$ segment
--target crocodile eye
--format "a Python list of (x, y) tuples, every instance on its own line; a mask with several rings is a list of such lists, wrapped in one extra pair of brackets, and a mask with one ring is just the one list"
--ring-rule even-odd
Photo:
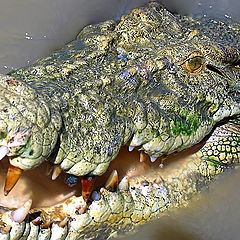
[(202, 69), (204, 65), (204, 60), (202, 56), (197, 56), (193, 57), (189, 59), (184, 63), (182, 67), (183, 67), (183, 69), (188, 71), (190, 73), (199, 73)]

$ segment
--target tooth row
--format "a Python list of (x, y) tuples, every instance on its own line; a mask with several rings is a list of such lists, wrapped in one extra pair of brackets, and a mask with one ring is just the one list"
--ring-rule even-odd
[[(106, 186), (110, 186), (110, 189), (103, 188), (98, 192), (94, 190), (90, 198), (94, 201), (90, 205), (87, 211), (87, 204), (84, 202), (82, 197), (72, 197), (66, 201), (65, 206), (63, 202), (61, 209), (66, 216), (63, 220), (56, 215), (56, 219), (45, 219), (44, 216), (48, 216), (52, 211), (55, 211), (55, 207), (58, 209), (61, 204), (58, 204), (55, 206), (49, 207), (48, 209), (44, 208), (44, 212), (43, 219), (41, 219), (41, 215), (28, 223), (23, 222), (30, 210), (32, 200), (28, 200), (23, 206), (16, 210), (11, 212), (7, 215), (10, 216), (11, 220), (19, 224), (23, 223), (26, 225), (24, 229), (29, 228), (30, 235), (34, 237), (30, 239), (38, 239), (44, 235), (44, 239), (48, 236), (50, 240), (58, 239), (62, 237), (65, 238), (69, 232), (74, 231), (80, 227), (85, 225), (86, 221), (92, 224), (96, 220), (102, 221), (102, 215), (100, 220), (97, 215), (94, 215), (99, 213), (98, 208), (103, 208), (107, 198), (106, 211), (99, 211), (103, 213), (106, 213), (106, 217), (111, 215), (113, 213), (119, 211), (119, 206), (117, 203), (124, 200), (124, 204), (126, 205), (125, 209), (132, 211), (133, 208), (127, 206), (129, 204), (133, 204), (131, 195), (129, 191), (129, 182), (127, 177), (124, 177), (117, 185), (117, 181), (111, 179), (118, 179), (118, 174), (115, 169), (107, 181)], [(112, 192), (112, 186), (117, 186), (120, 191)], [(146, 188), (146, 195), (148, 192), (148, 184), (143, 184), (144, 188)], [(12, 228), (11, 232), (13, 231), (15, 226), (12, 222), (10, 225)], [(70, 220), (68, 216), (75, 216)], [(121, 217), (121, 215), (113, 215), (116, 217)], [(32, 209), (30, 213), (35, 213)], [(91, 180), (88, 176), (87, 181)], [(38, 230), (41, 226), (41, 231)], [(2, 239), (1, 234), (0, 235), (0, 239)], [(92, 221), (93, 217), (95, 220)], [(2, 217), (0, 219), (3, 220)], [(17, 225), (18, 227), (21, 225)]]
[[(23, 172), (23, 170), (10, 164), (6, 178), (4, 189), (4, 194), (7, 195), (12, 189), (20, 178)], [(94, 182), (92, 177), (90, 181), (86, 181), (86, 179), (82, 179), (82, 186), (84, 186), (82, 190), (82, 196), (84, 196), (84, 199), (87, 200), (91, 193), (90, 187), (92, 189), (93, 184)], [(112, 174), (109, 178), (107, 182), (105, 187), (109, 190), (114, 191), (114, 190), (118, 183), (118, 175), (116, 170), (114, 170)], [(59, 165), (55, 165), (52, 167), (47, 167), (46, 174), (49, 175), (52, 171), (52, 180), (56, 180), (63, 170), (62, 169)], [(66, 176), (65, 181), (69, 186), (73, 186), (77, 183), (78, 177), (73, 178), (73, 175), (68, 175), (70, 176)], [(5, 146), (1, 146), (0, 149), (0, 160), (4, 158), (7, 154), (9, 152), (9, 148)], [(140, 162), (144, 162), (147, 158), (147, 154), (146, 154), (142, 151), (140, 151)], [(155, 162), (157, 158), (152, 156), (151, 155), (150, 160), (151, 162)], [(134, 147), (133, 146), (129, 146), (129, 151), (133, 151)], [(161, 169), (163, 166), (161, 163), (159, 166)]]
[[(142, 162), (144, 162), (147, 158), (148, 155), (145, 153), (143, 152), (145, 151), (140, 150), (140, 157), (139, 161)], [(150, 160), (152, 163), (156, 161), (157, 159), (157, 157), (151, 156), (150, 155)], [(128, 149), (130, 153), (131, 152), (134, 150), (134, 146), (129, 145)]]

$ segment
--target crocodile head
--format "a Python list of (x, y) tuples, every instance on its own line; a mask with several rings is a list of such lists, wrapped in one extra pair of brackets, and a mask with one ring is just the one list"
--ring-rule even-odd
[[(77, 39), (61, 50), (25, 69), (21, 69), (6, 76), (1, 75), (0, 86), (1, 97), (0, 116), (0, 155), (9, 157), (10, 164), (5, 185), (5, 194), (9, 192), (23, 171), (37, 167), (46, 159), (55, 164), (54, 175), (57, 169), (64, 170), (68, 175), (67, 182), (77, 179), (73, 176), (89, 176), (102, 175), (108, 168), (110, 163), (118, 154), (122, 146), (128, 144), (131, 150), (135, 147), (140, 153), (140, 160), (145, 160), (142, 166), (131, 158), (124, 162), (120, 159), (114, 160), (111, 167), (121, 170), (122, 181), (119, 185), (120, 191), (116, 190), (116, 172), (112, 177), (106, 188), (94, 193), (88, 207), (81, 197), (68, 199), (64, 202), (51, 207), (32, 210), (31, 220), (38, 213), (40, 220), (33, 223), (15, 223), (12, 211), (10, 218), (8, 210), (1, 218), (2, 224), (20, 228), (27, 225), (38, 228), (41, 223), (45, 224), (42, 228), (51, 233), (48, 227), (53, 223), (61, 229), (77, 238), (82, 234), (87, 234), (101, 226), (102, 231), (112, 224), (110, 231), (114, 231), (118, 228), (123, 229), (156, 217), (170, 206), (179, 206), (198, 190), (199, 178), (204, 183), (223, 169), (202, 161), (203, 151), (193, 157), (187, 157), (170, 170), (163, 171), (158, 168), (160, 162), (155, 162), (156, 158), (172, 154), (193, 147), (204, 139), (221, 120), (235, 118), (240, 112), (239, 98), (240, 82), (240, 51), (226, 42), (232, 35), (227, 31), (216, 41), (214, 30), (207, 35), (197, 29), (198, 23), (191, 19), (173, 15), (156, 3), (151, 3), (145, 7), (134, 10), (118, 22), (110, 21), (87, 27), (80, 33)], [(129, 171), (128, 167), (134, 164), (135, 170)], [(145, 154), (149, 155), (153, 164), (151, 165)], [(29, 210), (29, 204), (26, 205), (24, 213)], [(174, 187), (181, 195), (177, 196)], [(103, 186), (100, 180), (97, 186)], [(237, 129), (233, 134), (239, 134)]]

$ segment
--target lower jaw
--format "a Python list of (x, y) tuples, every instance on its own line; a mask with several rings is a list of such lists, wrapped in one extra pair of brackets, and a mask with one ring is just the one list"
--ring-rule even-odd
[[(36, 226), (38, 230), (43, 229), (51, 234), (55, 231), (64, 230), (63, 237), (72, 236), (78, 237), (73, 239), (77, 239), (82, 235), (86, 239), (91, 239), (94, 231), (96, 239), (100, 233), (102, 240), (112, 233), (129, 231), (137, 225), (142, 224), (148, 221), (158, 218), (169, 210), (181, 206), (188, 204), (188, 202), (202, 187), (206, 186), (212, 177), (210, 173), (205, 176), (198, 170), (201, 163), (199, 155), (194, 153), (202, 146), (198, 145), (192, 148), (177, 154), (173, 154), (164, 159), (159, 159), (155, 162), (151, 163), (148, 158), (143, 162), (139, 162), (139, 152), (135, 150), (129, 153), (126, 147), (122, 148), (118, 156), (111, 164), (107, 172), (102, 176), (98, 178), (94, 187), (97, 193), (97, 199), (92, 199), (86, 204), (80, 194), (81, 190), (80, 183), (71, 189), (64, 182), (64, 174), (60, 175), (57, 180), (53, 181), (46, 174), (46, 164), (33, 171), (27, 171), (17, 184), (12, 192), (6, 197), (2, 197), (0, 201), (1, 205), (9, 208), (22, 206), (24, 202), (31, 198), (33, 202), (32, 208), (24, 222), (25, 226), (20, 232), (26, 230), (26, 226)], [(126, 175), (128, 179), (128, 185), (120, 183), (114, 192), (104, 188), (105, 183), (113, 168), (118, 171), (120, 181)], [(11, 218), (9, 214), (11, 210), (5, 209), (0, 218), (4, 226), (1, 231), (5, 234), (9, 234), (9, 230), (17, 224)], [(163, 162), (164, 166), (163, 168), (158, 167)], [(6, 175), (1, 172), (1, 176)], [(4, 168), (1, 168), (4, 173)]]

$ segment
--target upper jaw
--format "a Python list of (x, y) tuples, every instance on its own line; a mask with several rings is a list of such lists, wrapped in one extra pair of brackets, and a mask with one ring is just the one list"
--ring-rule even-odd
[[(51, 121), (51, 111), (41, 95), (40, 95), (27, 84), (22, 81), (9, 76), (0, 75), (0, 92), (1, 96), (0, 101), (0, 133), (1, 131), (0, 145), (9, 157), (11, 157), (10, 162), (11, 164), (24, 170), (33, 168), (39, 165), (46, 157), (50, 155), (57, 142), (59, 127)], [(60, 117), (59, 121), (61, 121)]]

